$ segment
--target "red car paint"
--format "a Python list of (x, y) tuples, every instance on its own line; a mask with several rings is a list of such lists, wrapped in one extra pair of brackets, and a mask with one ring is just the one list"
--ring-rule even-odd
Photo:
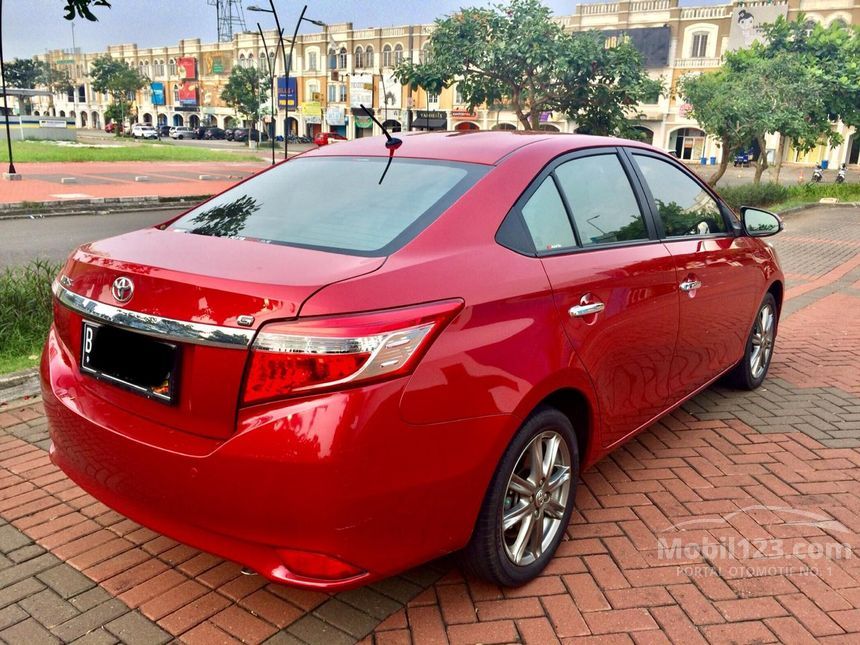
[[(512, 206), (551, 160), (574, 151), (620, 147), (654, 150), (631, 141), (582, 136), (483, 132), (463, 134), (405, 134), (396, 158), (440, 159), (489, 165), (489, 171), (420, 233), (388, 257), (364, 257), (234, 239), (177, 234), (155, 227), (84, 246), (71, 256), (61, 273), (67, 292), (118, 307), (110, 286), (117, 276), (131, 276), (137, 288), (127, 310), (242, 331), (238, 316), (252, 314), (251, 334), (277, 319), (320, 327), (351, 312), (371, 312), (349, 320), (357, 326), (409, 315), (411, 305), (453, 302), (410, 364), (390, 376), (305, 391), (255, 404), (242, 403), (251, 350), (183, 343), (178, 403), (169, 407), (81, 373), (81, 314), (58, 301), (41, 364), (43, 396), (51, 428), (53, 460), (84, 489), (128, 517), (174, 538), (247, 565), (273, 580), (309, 588), (340, 589), (367, 583), (465, 546), (495, 467), (522, 421), (544, 400), (564, 404), (581, 436), (584, 469), (737, 364), (759, 303), (769, 289), (781, 298), (783, 277), (772, 249), (764, 241), (731, 231), (726, 235), (582, 249), (574, 253), (532, 257), (504, 247), (494, 239)], [(388, 156), (380, 137), (314, 150), (309, 157)], [(607, 304), (604, 312), (575, 319), (566, 314), (586, 294)], [(703, 281), (692, 295), (677, 288), (690, 275)]]
[(313, 142), (318, 146), (324, 146), (336, 141), (347, 141), (346, 137), (337, 133), (331, 132), (325, 132), (323, 133), (317, 133), (314, 137)]

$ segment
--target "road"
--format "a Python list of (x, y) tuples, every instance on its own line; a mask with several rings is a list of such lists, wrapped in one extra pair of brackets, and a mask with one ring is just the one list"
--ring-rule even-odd
[(43, 258), (58, 261), (65, 260), (71, 250), (81, 244), (160, 223), (178, 214), (182, 210), (156, 210), (148, 211), (113, 213), (109, 215), (64, 216), (26, 219), (0, 220), (0, 268), (25, 264), (32, 259)]

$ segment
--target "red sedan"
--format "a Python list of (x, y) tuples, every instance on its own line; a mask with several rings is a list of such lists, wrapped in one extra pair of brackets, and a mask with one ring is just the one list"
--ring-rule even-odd
[(665, 153), (632, 141), (575, 135), (481, 132), (404, 135), (400, 149), (387, 149), (379, 137), (314, 150), (259, 174), (163, 225), (84, 245), (72, 254), (56, 280), (54, 317), (41, 364), (44, 399), (52, 434), (51, 458), (82, 488), (125, 515), (168, 536), (241, 563), (274, 581), (321, 589), (347, 588), (381, 578), (450, 552), (459, 551), (470, 570), (499, 585), (520, 585), (538, 574), (555, 552), (571, 515), (579, 472), (722, 376), (750, 390), (763, 383), (772, 355), (785, 282), (773, 249), (760, 238), (782, 230), (778, 216), (750, 208), (737, 215), (693, 174)]
[(334, 132), (323, 132), (315, 135), (313, 141), (318, 146), (324, 146), (334, 142), (347, 141), (346, 137)]

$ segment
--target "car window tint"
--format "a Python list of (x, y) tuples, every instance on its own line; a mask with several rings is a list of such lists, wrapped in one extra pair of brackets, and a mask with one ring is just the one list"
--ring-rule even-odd
[(552, 177), (546, 177), (538, 188), (531, 196), (521, 210), (524, 220), (534, 242), (535, 248), (538, 252), (576, 246), (576, 241), (564, 205)]
[(636, 161), (650, 188), (658, 214), (662, 222), (666, 236), (672, 237), (724, 233), (728, 230), (725, 221), (716, 202), (706, 190), (686, 173), (667, 162), (646, 155), (634, 154)]
[(583, 246), (644, 239), (649, 237), (641, 211), (630, 183), (618, 157), (613, 154), (604, 154), (571, 160), (559, 166), (555, 171), (568, 202)]
[(388, 159), (384, 157), (336, 157), (298, 158), (282, 164), (230, 189), (187, 213), (171, 224), (170, 229), (187, 233), (255, 240), (361, 255), (378, 256), (394, 252), (435, 219), (487, 172), (488, 166), (473, 164), (401, 158), (394, 158), (382, 184), (380, 180)]

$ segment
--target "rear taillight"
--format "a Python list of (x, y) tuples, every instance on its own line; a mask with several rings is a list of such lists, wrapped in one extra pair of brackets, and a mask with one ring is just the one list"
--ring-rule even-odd
[(326, 318), (317, 318), (267, 324), (261, 330), (253, 343), (243, 396), (244, 403), (249, 404), (295, 395), (348, 386), (355, 383), (392, 378), (410, 373), (432, 341), (464, 305), (461, 300), (447, 300), (411, 307)]

